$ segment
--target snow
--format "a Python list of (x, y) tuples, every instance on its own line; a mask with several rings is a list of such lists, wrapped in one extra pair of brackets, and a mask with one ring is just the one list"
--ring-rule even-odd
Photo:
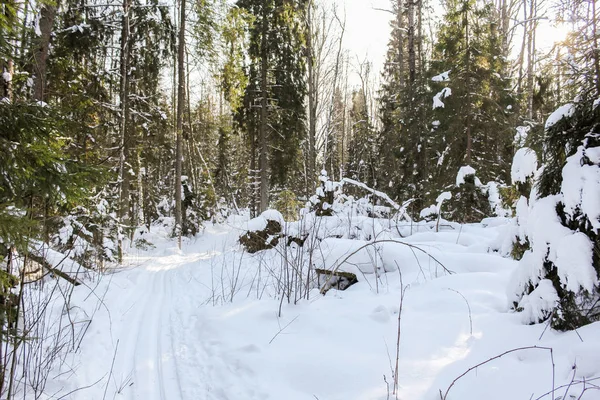
[[(597, 379), (600, 369), (597, 339), (600, 335), (600, 322), (569, 333), (544, 332), (545, 325), (523, 325), (524, 313), (508, 313), (506, 286), (519, 264), (487, 250), (507, 221), (503, 219), (488, 219), (485, 224), (451, 225), (435, 232), (432, 225), (413, 223), (413, 232), (404, 238), (387, 231), (388, 243), (330, 237), (308, 243), (302, 248), (281, 244), (275, 249), (250, 255), (240, 249), (237, 240), (248, 224), (247, 216), (231, 216), (225, 225), (208, 224), (204, 233), (196, 238), (184, 238), (181, 252), (168, 251), (176, 246), (168, 228), (152, 227), (152, 232), (141, 235), (157, 247), (146, 251), (130, 248), (122, 266), (98, 280), (75, 288), (70, 298), (71, 308), (65, 311), (61, 301), (50, 304), (53, 318), (62, 318), (68, 334), (80, 335), (78, 349), (53, 363), (44, 399), (64, 397), (73, 400), (127, 399), (164, 400), (284, 399), (383, 400), (391, 397), (399, 320), (401, 329), (398, 365), (398, 399), (435, 400), (468, 368), (511, 349), (529, 346), (553, 348), (554, 374), (549, 354), (543, 350), (522, 350), (487, 363), (457, 381), (446, 399), (479, 399), (536, 398), (551, 390), (554, 375), (556, 387), (570, 384), (576, 362), (575, 378)], [(311, 253), (316, 267), (334, 268), (339, 265), (358, 274), (359, 282), (345, 291), (330, 290), (324, 297), (314, 286), (307, 298), (282, 299), (276, 293), (285, 271), (292, 272)], [(533, 319), (552, 305), (552, 285), (544, 282), (522, 302)], [(296, 225), (349, 227), (347, 218), (307, 216)], [(363, 218), (363, 229), (386, 233), (386, 219)], [(574, 382), (570, 388), (563, 386), (559, 394), (579, 398), (583, 386)], [(598, 392), (588, 390), (580, 399), (593, 400)], [(280, 217), (272, 210), (261, 215), (262, 219)], [(405, 292), (400, 314), (400, 290)]]
[(433, 109), (440, 108), (444, 108), (445, 106), (441, 99), (443, 99), (450, 96), (452, 92), (450, 88), (444, 88), (438, 93), (433, 97)]
[(524, 296), (519, 305), (523, 309), (521, 313), (521, 318), (524, 324), (535, 323), (538, 321), (547, 319), (559, 300), (557, 293), (553, 286), (551, 281), (547, 279), (543, 279), (539, 283), (535, 290), (534, 290), (529, 294)]
[[(593, 228), (600, 232), (600, 147), (590, 148), (585, 148), (581, 145), (575, 153), (569, 157), (562, 171), (563, 179), (561, 190), (564, 196), (563, 202), (568, 213), (572, 216), (580, 210), (583, 214), (587, 216), (591, 223)], [(581, 163), (585, 158), (589, 159), (592, 165)]]
[(531, 126), (517, 126), (516, 128), (516, 132), (514, 138), (514, 142), (517, 147), (525, 146), (524, 145), (526, 140), (531, 130)]
[(490, 206), (496, 216), (501, 217), (509, 217), (512, 213), (510, 207), (504, 208), (500, 194), (499, 184), (493, 181), (489, 181), (486, 185), (484, 185), (487, 189)]
[(525, 183), (527, 179), (532, 177), (537, 170), (538, 164), (536, 153), (531, 148), (523, 147), (516, 152), (513, 158), (511, 169), (511, 177), (513, 184), (520, 183)]
[(574, 114), (575, 110), (575, 105), (571, 102), (560, 107), (551, 114), (546, 121), (545, 125), (545, 129), (547, 130), (554, 125), (559, 121), (566, 117), (570, 117)]
[(569, 291), (578, 292), (582, 288), (590, 292), (598, 285), (598, 280), (595, 270), (592, 265), (593, 244), (587, 236), (581, 232), (577, 232), (566, 236), (557, 244), (555, 265), (557, 265), (560, 278), (562, 282), (567, 282), (566, 287)]
[(449, 75), (451, 71), (451, 69), (440, 74), (433, 77), (432, 76), (432, 81), (437, 82), (449, 81)]
[(11, 82), (12, 80), (12, 74), (10, 72), (6, 71), (5, 70), (2, 74), (2, 77), (5, 82)]
[(460, 167), (459, 171), (456, 177), (456, 186), (459, 186), (465, 183), (465, 182), (464, 178), (469, 175), (475, 175), (476, 171), (473, 167), (469, 166), (464, 166)]
[(267, 221), (270, 220), (276, 221), (280, 223), (283, 228), (285, 221), (282, 215), (279, 211), (275, 210), (266, 210), (259, 216), (247, 222), (245, 230), (250, 231), (259, 231), (264, 230), (267, 226)]

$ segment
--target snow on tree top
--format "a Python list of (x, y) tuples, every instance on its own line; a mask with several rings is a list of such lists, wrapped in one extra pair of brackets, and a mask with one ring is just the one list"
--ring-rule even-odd
[(465, 179), (464, 181), (465, 176), (471, 175), (475, 175), (476, 171), (473, 167), (469, 166), (462, 166), (459, 170), (456, 179), (456, 186), (459, 186), (465, 183)]
[[(569, 157), (562, 171), (563, 180), (561, 187), (561, 191), (564, 197), (563, 202), (568, 213), (572, 215), (576, 214), (578, 210), (587, 216), (593, 228), (600, 232), (600, 197), (600, 147), (586, 148), (580, 146), (575, 154)], [(582, 164), (584, 157), (591, 161), (594, 165)]]
[(571, 102), (560, 107), (551, 114), (546, 121), (545, 125), (545, 129), (547, 130), (554, 125), (559, 121), (565, 117), (571, 117), (574, 113), (575, 109), (575, 105)]
[(433, 97), (433, 109), (440, 108), (444, 108), (445, 106), (441, 99), (443, 99), (450, 96), (452, 92), (450, 88), (445, 88), (443, 89)]
[(450, 74), (451, 70), (449, 70), (442, 73), (431, 78), (433, 82), (434, 81), (437, 82), (449, 81), (449, 72)]
[(436, 201), (438, 204), (446, 200), (450, 200), (452, 198), (452, 194), (449, 192), (448, 191), (441, 193), (436, 199)]
[(537, 169), (538, 164), (536, 152), (531, 149), (526, 147), (523, 147), (517, 151), (513, 158), (513, 162), (511, 168), (511, 177), (513, 184), (518, 183), (523, 183), (534, 174)]
[(247, 223), (246, 229), (249, 231), (260, 231), (264, 230), (267, 226), (268, 220), (278, 221), (282, 226), (286, 223), (282, 215), (279, 211), (270, 209), (265, 211), (257, 217), (250, 220)]

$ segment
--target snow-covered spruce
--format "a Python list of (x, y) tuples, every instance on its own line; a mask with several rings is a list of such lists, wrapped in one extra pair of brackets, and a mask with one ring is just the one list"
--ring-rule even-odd
[(479, 222), (483, 219), (492, 215), (492, 210), (490, 205), (488, 187), (477, 178), (475, 169), (470, 166), (464, 166), (459, 169), (456, 179), (456, 184), (451, 190), (452, 196), (447, 200), (445, 209), (441, 211), (444, 219), (461, 223), (468, 223)]
[[(599, 125), (600, 113), (589, 101), (561, 107), (546, 122), (547, 148), (554, 145), (555, 152), (545, 165), (539, 181), (541, 198), (532, 197), (529, 206), (523, 196), (517, 206), (519, 238), (528, 240), (530, 249), (525, 252), (518, 268), (513, 275), (508, 295), (514, 309), (521, 312), (525, 323), (535, 323), (551, 318), (552, 328), (563, 330), (569, 330), (600, 320), (600, 201), (600, 129)], [(561, 153), (567, 157), (559, 176), (549, 176), (557, 169), (561, 159)], [(560, 189), (553, 193), (555, 184), (560, 184)]]

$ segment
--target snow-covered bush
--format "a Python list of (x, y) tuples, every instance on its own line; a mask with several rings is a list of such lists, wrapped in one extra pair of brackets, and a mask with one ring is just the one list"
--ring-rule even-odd
[[(509, 298), (515, 310), (523, 312), (523, 320), (528, 323), (536, 323), (551, 318), (551, 327), (564, 331), (600, 320), (600, 115), (600, 108), (594, 106), (590, 100), (559, 108), (546, 122), (546, 139), (545, 146), (548, 156), (540, 176), (538, 187), (540, 198), (533, 193), (529, 202), (523, 195), (517, 205), (518, 239), (527, 238), (530, 248), (524, 252), (519, 268), (514, 273), (509, 290)], [(519, 179), (530, 176), (532, 168), (528, 168), (528, 174), (513, 174)]]
[(447, 220), (462, 223), (469, 223), (478, 222), (487, 217), (492, 216), (492, 210), (490, 204), (488, 187), (482, 184), (478, 177), (477, 178), (475, 169), (469, 166), (462, 166), (457, 175), (455, 184), (450, 191), (452, 195), (446, 204), (445, 210), (442, 210), (442, 216)]

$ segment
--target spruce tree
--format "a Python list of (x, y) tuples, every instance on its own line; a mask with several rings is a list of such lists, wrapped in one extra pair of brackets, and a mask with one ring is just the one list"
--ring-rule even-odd
[(304, 5), (303, 1), (270, 0), (266, 1), (248, 0), (238, 0), (237, 6), (246, 10), (255, 18), (250, 30), (249, 63), (247, 70), (248, 84), (245, 91), (244, 106), (238, 115), (242, 128), (248, 133), (251, 150), (251, 168), (255, 174), (252, 182), (258, 191), (258, 196), (255, 200), (258, 210), (263, 211), (268, 206), (270, 185), (297, 190), (301, 188), (301, 175), (300, 144), (305, 135), (305, 114), (304, 99), (306, 92), (304, 59), (302, 55), (303, 51), (303, 25), (301, 19)]
[(493, 6), (483, 5), (471, 0), (449, 0), (446, 4), (447, 9), (434, 49), (434, 60), (431, 69), (437, 73), (449, 71), (448, 80), (440, 79), (432, 86), (437, 100), (433, 118), (440, 122), (435, 132), (438, 140), (434, 151), (438, 156), (436, 172), (434, 177), (436, 185), (446, 185), (460, 166), (470, 165), (478, 171), (483, 181), (494, 180), (508, 183), (509, 175), (508, 167), (513, 155), (512, 145), (515, 101), (510, 94), (508, 77), (503, 75), (507, 70), (507, 62), (501, 55), (501, 43), (494, 18)]

